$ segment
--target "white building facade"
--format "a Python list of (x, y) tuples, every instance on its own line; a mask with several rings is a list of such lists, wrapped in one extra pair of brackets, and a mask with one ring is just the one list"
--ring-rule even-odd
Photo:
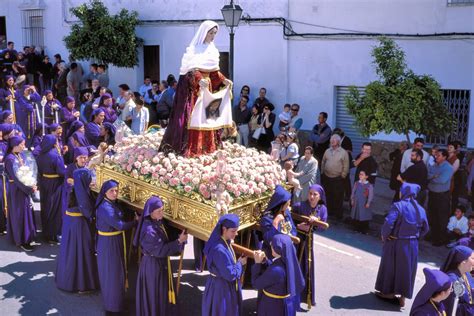
[[(391, 36), (405, 51), (408, 65), (415, 73), (432, 75), (446, 91), (446, 102), (461, 118), (464, 129), (461, 133), (468, 147), (474, 147), (474, 98), (470, 96), (474, 88), (474, 0), (253, 0), (234, 1), (244, 9), (244, 18), (251, 18), (241, 22), (235, 36), (234, 79), (237, 93), (244, 84), (250, 85), (252, 98), (257, 97), (259, 87), (267, 87), (267, 96), (279, 112), (285, 103), (299, 103), (304, 121), (303, 129), (311, 129), (316, 122), (318, 113), (323, 110), (329, 114), (329, 122), (332, 127), (340, 126), (357, 134), (343, 106), (343, 97), (349, 85), (362, 87), (377, 79), (370, 54), (377, 41), (376, 33), (400, 34)], [(177, 76), (182, 55), (202, 19), (222, 19), (220, 9), (230, 1), (216, 0), (102, 0), (113, 14), (124, 8), (137, 11), (144, 22), (137, 30), (137, 35), (144, 39), (144, 46), (159, 46), (159, 70), (161, 80), (171, 73)], [(0, 15), (5, 17), (7, 41), (14, 41), (17, 49), (33, 43), (29, 29), (34, 22), (41, 26), (45, 51), (51, 58), (56, 52), (67, 58), (67, 51), (62, 40), (69, 32), (74, 19), (68, 9), (84, 2), (79, 0), (40, 0), (20, 1), (0, 0)], [(144, 49), (140, 49), (140, 64), (132, 69), (110, 67), (110, 88), (115, 91), (121, 82), (137, 88), (141, 85), (144, 73)], [(222, 26), (216, 38), (216, 45), (221, 52), (229, 52), (229, 37), (222, 21)], [(396, 140), (404, 138), (394, 135), (376, 135), (376, 139)], [(34, 11), (42, 17), (32, 20), (30, 13)], [(412, 36), (419, 33), (428, 36)]]

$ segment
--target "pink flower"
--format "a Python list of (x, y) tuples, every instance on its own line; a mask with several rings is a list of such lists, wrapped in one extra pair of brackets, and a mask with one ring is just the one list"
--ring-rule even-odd
[(192, 191), (192, 187), (188, 185), (187, 184), (184, 188), (185, 192), (189, 193), (190, 192)]

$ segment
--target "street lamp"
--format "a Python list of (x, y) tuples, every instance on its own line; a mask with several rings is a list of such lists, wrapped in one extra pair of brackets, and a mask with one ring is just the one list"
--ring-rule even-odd
[(229, 4), (224, 6), (221, 10), (226, 26), (229, 30), (230, 41), (229, 60), (229, 79), (233, 82), (233, 70), (234, 48), (234, 29), (238, 26), (243, 10), (238, 4), (236, 5), (233, 0), (231, 0)]

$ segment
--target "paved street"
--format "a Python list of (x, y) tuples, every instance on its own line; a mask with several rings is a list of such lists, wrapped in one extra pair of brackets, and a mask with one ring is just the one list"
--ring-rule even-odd
[[(379, 300), (372, 293), (380, 257), (381, 245), (374, 228), (371, 235), (367, 236), (352, 232), (346, 225), (331, 223), (331, 229), (317, 236), (315, 243), (317, 266), (316, 280), (317, 284), (317, 306), (305, 315), (408, 315), (412, 300), (407, 301), (407, 309), (401, 313), (396, 306)], [(103, 315), (100, 294), (69, 294), (56, 289), (54, 281), (55, 261), (59, 247), (41, 244), (33, 253), (25, 253), (12, 246), (5, 236), (0, 238), (0, 309), (2, 315)], [(207, 274), (192, 272), (192, 239), (186, 248), (183, 274), (179, 299), (180, 315), (199, 315), (201, 298)], [(435, 248), (423, 243), (420, 256), (419, 272), (417, 276), (415, 293), (425, 281), (421, 269), (427, 266), (438, 266), (447, 248)], [(244, 302), (245, 316), (255, 310), (256, 292), (252, 290), (244, 290)], [(131, 316), (134, 310), (134, 287), (129, 290)], [(131, 267), (130, 279), (134, 280), (137, 267)], [(175, 257), (174, 267), (178, 261)]]

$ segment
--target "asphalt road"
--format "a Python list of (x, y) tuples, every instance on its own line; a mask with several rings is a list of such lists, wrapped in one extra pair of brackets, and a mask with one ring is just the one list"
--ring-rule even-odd
[[(408, 315), (412, 300), (407, 300), (407, 308), (400, 312), (398, 307), (378, 299), (372, 293), (376, 277), (382, 245), (377, 237), (376, 228), (372, 231), (372, 235), (363, 235), (353, 232), (345, 225), (332, 223), (331, 228), (327, 231), (318, 235), (314, 242), (316, 253), (316, 280), (317, 306), (302, 315)], [(34, 252), (25, 253), (9, 243), (7, 237), (0, 238), (0, 315), (103, 315), (100, 293), (84, 294), (71, 294), (58, 290), (55, 286), (54, 277), (58, 247), (42, 243)], [(178, 300), (179, 315), (200, 315), (201, 297), (208, 272), (198, 273), (193, 270), (192, 240), (189, 241), (184, 256), (184, 268)], [(415, 294), (425, 281), (422, 271), (425, 266), (438, 267), (447, 252), (447, 248), (434, 248), (428, 244), (422, 243), (415, 289)], [(253, 315), (256, 308), (256, 292), (247, 288), (244, 292), (244, 315)], [(134, 287), (131, 281), (132, 287), (129, 291), (129, 315), (134, 315)], [(136, 273), (136, 264), (132, 264), (130, 271), (130, 280), (134, 280)], [(177, 256), (172, 264), (177, 267)]]

